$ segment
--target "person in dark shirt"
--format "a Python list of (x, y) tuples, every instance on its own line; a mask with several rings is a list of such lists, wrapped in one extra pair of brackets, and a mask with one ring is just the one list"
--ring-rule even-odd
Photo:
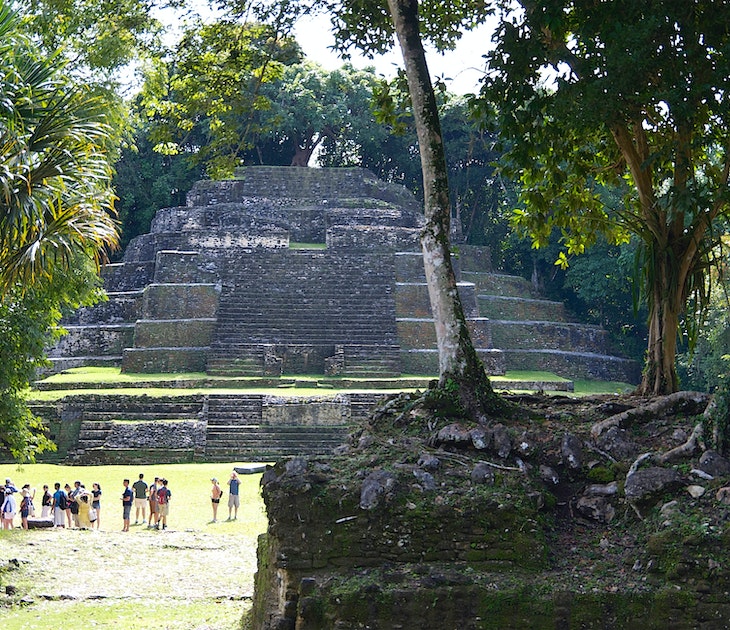
[[(239, 490), (240, 486), (240, 481), (236, 472), (232, 471), (230, 479), (227, 481), (229, 488), (229, 496), (228, 501), (229, 515), (228, 520), (237, 520), (237, 513), (240, 506)], [(231, 515), (233, 512), (233, 518), (231, 519)]]
[(162, 486), (157, 489), (157, 500), (158, 520), (156, 528), (163, 530), (167, 528), (167, 518), (169, 511), (169, 504), (171, 497), (171, 493), (167, 486), (168, 482), (165, 478), (161, 479)]
[(146, 517), (147, 495), (148, 485), (143, 479), (144, 476), (141, 472), (137, 481), (132, 486), (134, 493), (135, 517), (135, 524), (139, 523), (140, 510), (142, 515), (142, 524), (146, 524)]
[(123, 482), (124, 490), (121, 498), (123, 506), (123, 527), (122, 531), (129, 531), (131, 510), (133, 504), (134, 494), (132, 490), (129, 486), (129, 479), (124, 479)]

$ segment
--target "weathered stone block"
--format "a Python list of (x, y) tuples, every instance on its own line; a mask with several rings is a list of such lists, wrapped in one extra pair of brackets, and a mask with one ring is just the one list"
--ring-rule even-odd
[(209, 348), (192, 348), (127, 348), (123, 351), (122, 366), (122, 372), (139, 373), (163, 373), (186, 372), (204, 372), (206, 367), (207, 355)]
[(143, 300), (143, 319), (152, 319), (165, 320), (214, 317), (217, 313), (220, 290), (219, 285), (209, 284), (150, 284), (145, 290)]
[(208, 319), (164, 320), (138, 320), (135, 325), (134, 342), (133, 346), (137, 348), (166, 348), (189, 347), (201, 347), (210, 346), (216, 321), (213, 317)]
[(188, 284), (193, 283), (214, 284), (218, 282), (219, 273), (214, 259), (206, 258), (197, 252), (175, 251), (159, 251), (156, 255), (154, 283), (159, 284)]
[(84, 356), (121, 356), (123, 348), (131, 346), (134, 333), (134, 326), (130, 324), (107, 324), (109, 325), (66, 326), (67, 333), (49, 352), (49, 356), (79, 357)]

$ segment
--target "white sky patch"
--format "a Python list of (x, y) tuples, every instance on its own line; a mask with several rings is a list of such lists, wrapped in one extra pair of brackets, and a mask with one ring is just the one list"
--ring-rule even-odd
[[(448, 86), (449, 90), (457, 94), (474, 93), (479, 90), (479, 81), (484, 75), (484, 62), (483, 55), (492, 47), (491, 37), (495, 22), (491, 21), (473, 31), (464, 33), (455, 50), (441, 54), (433, 49), (427, 49), (427, 63), (432, 76), (442, 78)], [(345, 61), (332, 50), (334, 41), (329, 18), (325, 15), (303, 17), (295, 30), (295, 36), (307, 57), (329, 70), (341, 67)], [(352, 48), (350, 62), (357, 70), (374, 66), (376, 73), (391, 79), (402, 65), (402, 59), (399, 48), (395, 45), (388, 54), (369, 59)]]

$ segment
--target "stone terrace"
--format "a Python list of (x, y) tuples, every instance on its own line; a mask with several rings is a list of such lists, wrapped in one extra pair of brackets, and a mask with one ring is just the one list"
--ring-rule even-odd
[[(364, 169), (312, 169), (288, 167), (249, 167), (238, 170), (233, 181), (198, 182), (189, 194), (186, 206), (159, 210), (148, 233), (131, 241), (121, 263), (109, 265), (102, 271), (109, 301), (91, 309), (83, 309), (63, 323), (70, 333), (48, 354), (57, 370), (86, 365), (115, 365), (130, 373), (207, 372), (211, 375), (271, 377), (301, 374), (357, 378), (393, 378), (401, 374), (434, 375), (438, 373), (438, 353), (418, 237), (423, 218), (416, 200), (405, 188), (380, 181)], [(492, 272), (488, 249), (460, 245), (455, 264), (463, 306), (477, 351), (491, 374), (504, 374), (506, 370), (547, 370), (564, 377), (636, 382), (639, 375), (636, 363), (607, 355), (604, 330), (568, 321), (562, 305), (533, 294), (528, 281)], [(342, 439), (351, 423), (336, 401), (320, 401), (321, 411), (312, 416), (312, 406), (271, 406), (279, 416), (259, 417), (268, 406), (235, 396), (207, 399), (205, 412), (197, 419), (175, 415), (156, 418), (134, 410), (127, 416), (94, 415), (93, 402), (84, 405), (77, 433), (81, 450), (102, 457), (103, 449), (123, 439), (143, 444), (151, 424), (164, 424), (157, 438), (167, 449), (174, 434), (185, 435), (186, 450), (170, 454), (178, 458), (202, 457), (215, 459), (277, 457), (285, 453), (318, 452)], [(290, 410), (318, 420), (307, 425), (295, 420)], [(337, 423), (323, 410), (336, 409)], [(160, 458), (160, 451), (145, 456)]]

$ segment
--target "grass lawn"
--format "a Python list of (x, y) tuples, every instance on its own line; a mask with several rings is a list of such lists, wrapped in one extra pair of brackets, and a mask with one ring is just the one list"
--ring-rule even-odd
[[(228, 517), (226, 482), (234, 464), (199, 464), (135, 466), (72, 467), (40, 464), (22, 466), (0, 465), (0, 477), (11, 477), (17, 486), (28, 483), (40, 490), (45, 482), (51, 487), (55, 481), (72, 484), (77, 478), (88, 487), (96, 480), (103, 489), (100, 531), (60, 530), (0, 531), (0, 597), (4, 597), (6, 584), (17, 587), (16, 599), (25, 598), (33, 603), (13, 605), (2, 613), (3, 630), (25, 630), (82, 626), (103, 629), (124, 627), (128, 629), (159, 628), (174, 630), (228, 630), (237, 627), (242, 614), (250, 605), (256, 561), (256, 537), (266, 529), (266, 519), (259, 491), (260, 475), (241, 475), (241, 507), (236, 521), (211, 523), (210, 478), (216, 476), (226, 490), (219, 512), (219, 519)], [(148, 481), (156, 476), (167, 477), (172, 494), (167, 530), (163, 532), (132, 524), (130, 533), (122, 533), (121, 499), (122, 479), (136, 480), (141, 471)]]

